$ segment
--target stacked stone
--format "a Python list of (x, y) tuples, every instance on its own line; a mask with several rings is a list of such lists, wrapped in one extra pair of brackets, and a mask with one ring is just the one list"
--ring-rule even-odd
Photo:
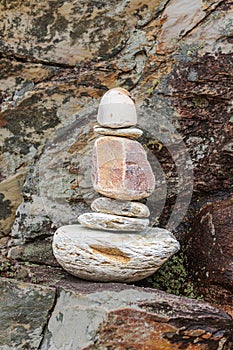
[(80, 215), (78, 219), (82, 226), (88, 227), (94, 229), (98, 229), (118, 231), (143, 231), (149, 224), (149, 218), (150, 213), (148, 207), (138, 201), (151, 195), (154, 190), (155, 184), (154, 176), (145, 151), (138, 141), (134, 140), (142, 135), (142, 130), (134, 127), (137, 122), (137, 115), (135, 105), (127, 90), (120, 88), (115, 88), (110, 90), (103, 96), (99, 106), (97, 120), (99, 125), (94, 127), (94, 131), (99, 134), (104, 135), (97, 139), (94, 146), (92, 162), (93, 166), (92, 174), (93, 176), (93, 186), (95, 190), (104, 196), (96, 199), (92, 204), (91, 207), (94, 212)]
[(154, 176), (143, 147), (134, 139), (142, 135), (142, 131), (134, 127), (137, 122), (137, 118), (135, 106), (127, 91), (120, 88), (108, 90), (101, 100), (97, 118), (99, 125), (95, 127), (95, 131), (101, 135), (95, 142), (93, 153), (93, 185), (95, 190), (103, 196), (93, 201), (91, 207), (94, 212), (80, 215), (78, 219), (81, 225), (69, 225), (60, 227), (54, 234), (53, 243), (53, 251), (56, 258), (62, 267), (70, 273), (80, 278), (96, 281), (135, 282), (152, 274), (172, 255), (179, 249), (179, 244), (171, 232), (157, 227), (148, 229), (149, 221), (149, 208), (139, 201), (147, 197), (154, 191), (155, 183)]

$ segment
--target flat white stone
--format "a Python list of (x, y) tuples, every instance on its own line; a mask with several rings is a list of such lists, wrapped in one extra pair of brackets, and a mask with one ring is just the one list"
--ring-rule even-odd
[(168, 258), (179, 250), (179, 243), (171, 233), (165, 229), (153, 228), (146, 230), (143, 234), (133, 233), (115, 233), (107, 231), (93, 230), (77, 225), (61, 226), (55, 233), (53, 241), (53, 251), (56, 258), (60, 265), (68, 272), (80, 278), (90, 280), (108, 282), (112, 281), (119, 282), (131, 282), (140, 280), (154, 273)]
[(84, 213), (77, 218), (81, 225), (89, 228), (105, 230), (116, 231), (141, 231), (145, 229), (149, 224), (149, 219), (141, 219), (129, 217), (120, 216), (111, 214), (99, 213)]
[(97, 120), (100, 125), (105, 127), (116, 128), (120, 128), (125, 127), (132, 126), (137, 124), (137, 115), (135, 105), (133, 101), (130, 97), (130, 95), (128, 91), (124, 89), (120, 88), (114, 88), (106, 92), (101, 99), (98, 111)]
[(106, 128), (98, 126), (94, 126), (93, 130), (97, 133), (103, 135), (109, 135), (123, 137), (135, 138), (139, 138), (143, 133), (144, 132), (140, 129), (131, 127), (132, 128), (122, 128), (118, 129)]
[(132, 217), (149, 217), (150, 213), (150, 212), (147, 206), (142, 203), (138, 202), (128, 201), (121, 201), (108, 198), (104, 197), (101, 197), (94, 200), (91, 205), (91, 209), (94, 211), (99, 212), (111, 214), (127, 216)]

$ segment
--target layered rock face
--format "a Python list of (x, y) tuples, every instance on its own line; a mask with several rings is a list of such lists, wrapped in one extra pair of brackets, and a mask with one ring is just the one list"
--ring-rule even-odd
[[(91, 204), (98, 196), (92, 185), (90, 166), (94, 143), (99, 134), (93, 131), (100, 101), (105, 92), (117, 86), (127, 89), (135, 99), (138, 116), (137, 128), (143, 132), (138, 140), (150, 155), (150, 163), (156, 176), (156, 189), (146, 202), (150, 212), (150, 223), (166, 228), (173, 212), (175, 220), (181, 214), (172, 231), (180, 243), (188, 263), (181, 266), (199, 289), (199, 297), (224, 304), (228, 311), (232, 303), (231, 236), (228, 201), (232, 194), (232, 90), (232, 23), (233, 10), (232, 1), (171, 0), (147, 1), (127, 0), (107, 1), (4, 1), (0, 2), (0, 108), (0, 232), (1, 276), (14, 277), (15, 266), (20, 268), (19, 278), (29, 271), (25, 280), (40, 284), (42, 275), (59, 278), (64, 275), (52, 253), (52, 237), (59, 226), (78, 223), (78, 216), (89, 211)], [(178, 296), (168, 309), (166, 300), (144, 306), (149, 312), (146, 329), (144, 319), (137, 310), (131, 314), (113, 309), (102, 335), (95, 344), (101, 348), (109, 341), (114, 350), (119, 344), (112, 339), (120, 339), (122, 347), (136, 347), (143, 338), (143, 346), (151, 347), (150, 338), (157, 346), (162, 337), (156, 331), (165, 329), (165, 346), (172, 347), (181, 338), (177, 347), (218, 347), (233, 348), (222, 332), (225, 326), (213, 312), (209, 318), (207, 308), (200, 303), (196, 314), (192, 302)], [(13, 341), (21, 338), (23, 343), (38, 347), (51, 309), (47, 303), (47, 314), (41, 309), (40, 328), (35, 318), (30, 330), (27, 325), (29, 315), (40, 315), (31, 311), (31, 300), (19, 297), (23, 318), (13, 313), (6, 328), (6, 319), (2, 317), (0, 345), (10, 349), (23, 348)], [(75, 322), (67, 323), (73, 317), (59, 315), (59, 304), (47, 334), (45, 349), (53, 332), (57, 337), (50, 348), (61, 347), (64, 338), (71, 337), (70, 326)], [(175, 254), (174, 259), (160, 275), (156, 274), (150, 279), (152, 287), (156, 278), (165, 279), (164, 289), (177, 294), (173, 281), (182, 284), (182, 293), (193, 297), (178, 268), (172, 277), (171, 266), (180, 257)], [(185, 170), (193, 166), (193, 194), (188, 212), (184, 210), (185, 201), (175, 202), (180, 193), (185, 197), (189, 188)], [(8, 315), (13, 293), (11, 281), (1, 282), (4, 315)], [(133, 138), (134, 126), (117, 129), (98, 125), (100, 133), (115, 132), (114, 136)], [(157, 306), (164, 313), (176, 323), (176, 331), (170, 334), (168, 321), (157, 324), (149, 317), (158, 317)], [(67, 291), (67, 302), (79, 320), (83, 312), (82, 296), (80, 309), (73, 308), (73, 300)], [(16, 291), (37, 289), (37, 297), (48, 298), (34, 285), (24, 286), (17, 282)], [(179, 315), (187, 301), (191, 305), (188, 319)], [(74, 348), (88, 328), (79, 332), (74, 329)], [(199, 316), (205, 324), (205, 333), (201, 334)], [(106, 283), (98, 286), (102, 290), (109, 288)], [(190, 158), (184, 162), (185, 150)], [(77, 283), (70, 277), (70, 282), (77, 287)], [(122, 298), (118, 294), (110, 300)], [(88, 314), (92, 316), (93, 303)], [(20, 317), (12, 325), (15, 316)], [(212, 327), (217, 319), (218, 327)], [(113, 290), (122, 287), (114, 285)], [(185, 148), (180, 147), (183, 140)], [(24, 314), (26, 304), (28, 313)], [(15, 336), (9, 334), (13, 329)], [(79, 292), (83, 290), (79, 283)]]
[(232, 342), (230, 333), (231, 329), (231, 318), (224, 312), (206, 303), (182, 297), (182, 304), (179, 297), (147, 288), (142, 289), (124, 284), (87, 282), (72, 278), (61, 270), (52, 268), (44, 271), (41, 265), (35, 269), (28, 267), (28, 272), (32, 279), (37, 279), (41, 285), (37, 285), (9, 279), (0, 278), (0, 289), (1, 293), (0, 304), (2, 312), (0, 322), (0, 345), (2, 349), (59, 350), (67, 350), (102, 349), (107, 346), (117, 350), (131, 348), (139, 350), (143, 348), (149, 350), (154, 349), (159, 350), (188, 348), (198, 350), (204, 349), (211, 350), (224, 346), (227, 350), (231, 349)]

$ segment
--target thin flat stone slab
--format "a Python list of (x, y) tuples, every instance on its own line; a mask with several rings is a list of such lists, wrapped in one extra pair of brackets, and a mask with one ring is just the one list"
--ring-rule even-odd
[(99, 213), (84, 213), (78, 217), (78, 220), (82, 226), (95, 229), (115, 231), (141, 231), (145, 229), (149, 224), (149, 219), (143, 219), (133, 218), (115, 215), (111, 214)]
[(113, 88), (106, 92), (101, 99), (98, 111), (97, 120), (100, 125), (105, 127), (116, 128), (120, 128), (125, 127), (132, 126), (137, 124), (137, 115), (135, 105), (133, 101), (130, 97), (130, 95), (128, 91), (122, 88)]
[(103, 135), (108, 135), (133, 138), (139, 138), (141, 135), (142, 137), (143, 132), (141, 129), (130, 127), (132, 128), (122, 128), (116, 129), (100, 127), (100, 126), (97, 125), (93, 127), (94, 132)]
[(115, 233), (108, 231), (93, 230), (77, 225), (69, 225), (60, 227), (56, 232), (53, 241), (53, 251), (56, 258), (59, 263), (65, 270), (74, 275), (83, 279), (107, 282), (111, 281), (128, 282), (138, 281), (154, 273), (168, 258), (179, 250), (179, 243), (171, 233), (165, 229), (153, 228), (146, 230), (142, 233)]
[(130, 201), (121, 201), (112, 199), (105, 197), (101, 197), (94, 200), (91, 205), (91, 209), (94, 211), (99, 212), (111, 214), (120, 215), (131, 217), (149, 217), (150, 213), (149, 208), (145, 205), (143, 203)]
[(123, 200), (138, 200), (150, 196), (154, 190), (155, 184), (155, 180), (153, 172), (147, 158), (146, 152), (139, 142), (121, 137), (105, 136), (97, 139), (94, 146), (93, 153), (93, 186), (96, 191), (108, 197)]

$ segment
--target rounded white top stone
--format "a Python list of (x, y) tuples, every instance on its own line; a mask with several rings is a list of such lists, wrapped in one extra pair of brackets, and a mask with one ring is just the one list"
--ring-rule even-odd
[(130, 126), (136, 125), (137, 121), (137, 115), (135, 105), (133, 101), (130, 97), (130, 95), (128, 91), (122, 88), (113, 88), (106, 92), (102, 98), (99, 107), (97, 118), (98, 123), (102, 126), (106, 127), (115, 128), (129, 127)]

